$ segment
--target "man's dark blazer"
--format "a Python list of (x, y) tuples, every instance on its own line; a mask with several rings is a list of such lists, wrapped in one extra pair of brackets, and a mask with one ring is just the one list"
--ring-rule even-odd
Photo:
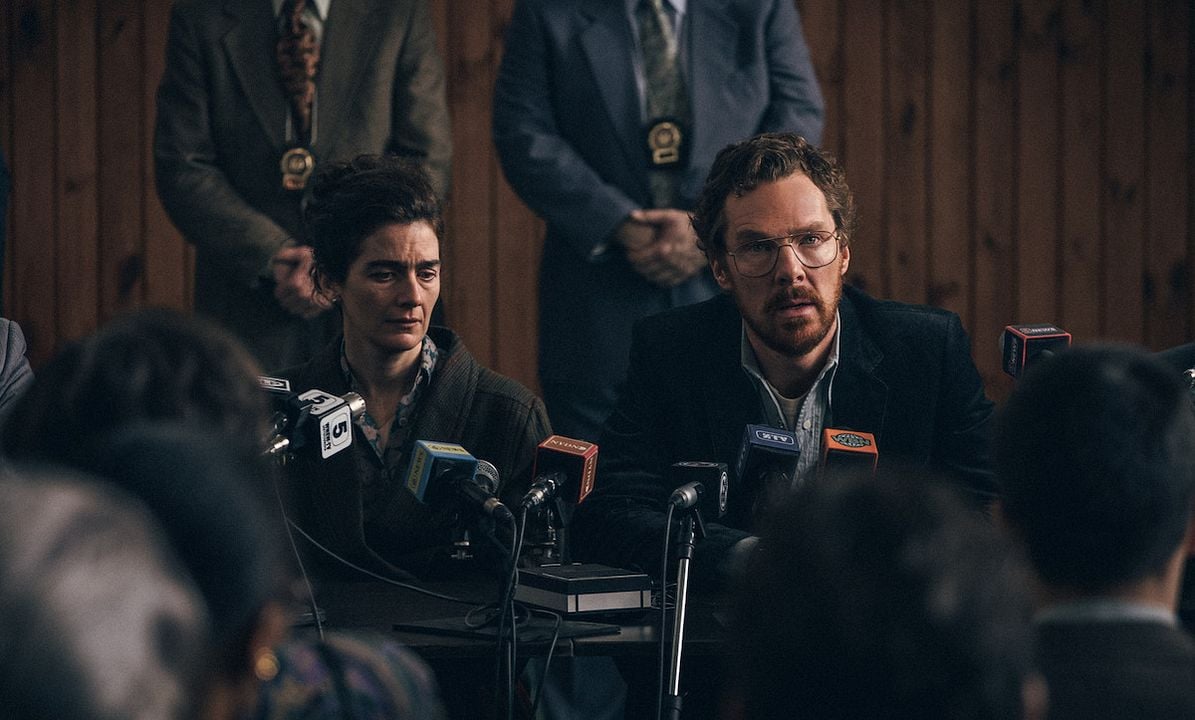
[[(179, 0), (172, 9), (165, 72), (159, 89), (154, 149), (159, 196), (172, 221), (196, 250), (195, 307), (233, 330), (269, 369), (303, 360), (331, 338), (316, 336), (314, 349), (294, 336), (323, 330), (286, 313), (273, 298), (272, 285), (258, 280), (269, 271), (268, 260), (289, 239), (302, 239), (298, 194), (282, 190), (279, 160), (287, 145), (285, 132), (288, 103), (279, 80), (275, 54), (278, 27), (270, 0)], [(351, 159), (361, 153), (395, 152), (423, 159), (438, 191), (447, 187), (451, 146), (444, 74), (424, 0), (333, 0), (324, 26), (317, 86), (316, 127), (312, 149), (318, 163)]]
[(1038, 625), (1036, 654), (1039, 668), (1047, 681), (1049, 698), (1049, 719), (1054, 720), (1088, 720), (1092, 718), (1131, 718), (1143, 720), (1177, 720), (1195, 717), (1195, 642), (1182, 630), (1155, 622), (1118, 621), (1114, 622), (1051, 622)]
[[(700, 304), (671, 310), (636, 324), (629, 373), (617, 407), (608, 420), (601, 439), (596, 489), (575, 511), (574, 532), (580, 557), (621, 567), (637, 566), (657, 572), (664, 525), (663, 510), (671, 490), (667, 470), (672, 463), (689, 460), (724, 462), (731, 468), (728, 511), (722, 525), (711, 524), (694, 562), (694, 569), (719, 563), (731, 545), (754, 531), (752, 509), (759, 487), (733, 473), (745, 424), (766, 424), (759, 392), (740, 364), (742, 319), (730, 296), (722, 295)], [(830, 413), (825, 426), (874, 432), (882, 466), (920, 467), (958, 482), (981, 502), (995, 495), (989, 457), (989, 426), (993, 411), (971, 357), (969, 341), (956, 314), (936, 308), (877, 300), (848, 285), (842, 296), (839, 364), (832, 384)]]
[[(495, 91), (493, 135), (506, 178), (523, 201), (548, 223), (540, 275), (539, 369), (541, 382), (614, 388), (625, 373), (632, 321), (674, 306), (710, 297), (717, 289), (707, 271), (671, 290), (656, 286), (633, 270), (619, 247), (593, 254), (632, 210), (651, 206), (644, 135), (633, 61), (636, 46), (625, 0), (518, 0), (511, 22)], [(823, 123), (823, 103), (792, 0), (688, 0), (686, 16), (689, 63), (684, 70), (692, 110), (691, 153), (681, 173), (678, 208), (690, 209), (717, 152), (730, 143), (764, 131), (794, 131), (818, 143)]]

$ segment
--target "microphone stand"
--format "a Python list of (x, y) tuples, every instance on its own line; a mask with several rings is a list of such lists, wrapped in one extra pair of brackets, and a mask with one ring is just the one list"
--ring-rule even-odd
[(569, 529), (573, 508), (570, 504), (558, 495), (553, 498), (551, 513), (555, 516), (557, 522), (555, 544), (556, 544), (557, 562), (563, 566), (571, 563), (571, 554), (569, 546)]
[(682, 703), (680, 691), (681, 658), (685, 628), (690, 564), (693, 556), (696, 540), (705, 538), (706, 533), (700, 510), (695, 506), (685, 513), (678, 539), (677, 583), (667, 688), (663, 701), (664, 715), (670, 720), (679, 720)]

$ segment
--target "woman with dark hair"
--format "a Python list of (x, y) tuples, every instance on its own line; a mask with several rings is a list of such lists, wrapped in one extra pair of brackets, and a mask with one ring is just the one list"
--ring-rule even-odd
[(500, 477), (497, 495), (507, 503), (517, 502), (528, 486), (536, 444), (551, 432), (543, 403), (522, 385), (478, 365), (457, 335), (444, 327), (428, 327), (440, 291), (442, 267), (440, 250), (443, 222), (440, 204), (425, 174), (416, 164), (395, 157), (361, 156), (351, 162), (324, 166), (314, 180), (305, 218), (319, 288), (340, 311), (344, 333), (304, 366), (282, 371), (297, 392), (314, 388), (340, 395), (353, 390), (366, 400), (366, 412), (356, 423), (352, 447), (329, 458), (299, 457), (287, 469), (299, 524), (330, 551), (375, 573), (424, 575), (444, 566), (439, 559), (452, 542), (453, 513), (447, 506), (423, 505), (405, 488), (403, 475), (417, 440), (455, 443), (497, 467)]

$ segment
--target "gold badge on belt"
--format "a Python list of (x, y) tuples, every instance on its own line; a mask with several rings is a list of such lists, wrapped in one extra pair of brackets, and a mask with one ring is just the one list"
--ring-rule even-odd
[(292, 191), (303, 190), (314, 169), (315, 161), (313, 155), (306, 147), (293, 147), (283, 154), (280, 161), (280, 167), (282, 175), (282, 185), (285, 190)]
[(675, 118), (661, 118), (652, 123), (647, 129), (646, 137), (649, 165), (654, 168), (665, 168), (680, 164), (683, 160), (683, 153), (685, 149), (684, 134), (681, 124)]

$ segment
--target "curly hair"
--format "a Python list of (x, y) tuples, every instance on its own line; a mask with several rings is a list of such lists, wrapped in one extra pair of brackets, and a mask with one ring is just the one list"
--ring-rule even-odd
[(765, 133), (725, 147), (717, 155), (692, 214), (692, 223), (702, 251), (720, 254), (726, 251), (726, 229), (725, 202), (731, 194), (740, 197), (764, 183), (777, 181), (799, 172), (808, 177), (823, 194), (844, 246), (848, 245), (855, 231), (856, 213), (853, 196), (847, 183), (844, 171), (829, 154), (821, 151), (795, 133)]
[(352, 263), (359, 256), (363, 240), (383, 226), (395, 223), (407, 224), (422, 221), (427, 222), (439, 238), (443, 238), (444, 226), (442, 206), (425, 171), (415, 160), (393, 155), (361, 155), (350, 161), (325, 165), (316, 173), (304, 212), (306, 240), (312, 246), (317, 274), (342, 283)]

